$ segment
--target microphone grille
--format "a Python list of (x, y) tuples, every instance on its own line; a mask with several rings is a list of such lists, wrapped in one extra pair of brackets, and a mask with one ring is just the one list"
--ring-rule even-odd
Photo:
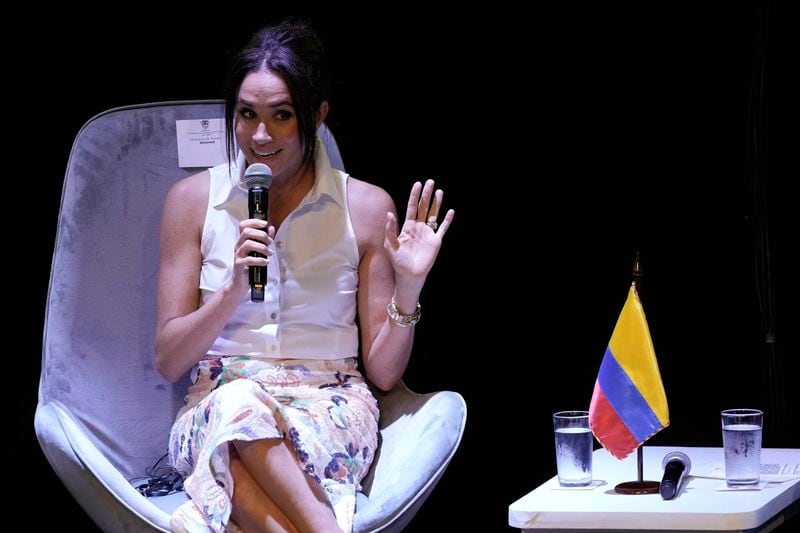
[(689, 457), (685, 453), (678, 451), (674, 451), (665, 455), (662, 461), (662, 468), (666, 468), (668, 463), (675, 460), (680, 461), (684, 465), (687, 475), (691, 469), (691, 461)]
[(262, 186), (269, 188), (273, 179), (272, 171), (266, 164), (260, 163), (254, 163), (247, 167), (247, 168), (242, 179), (242, 184), (248, 188), (255, 186)]

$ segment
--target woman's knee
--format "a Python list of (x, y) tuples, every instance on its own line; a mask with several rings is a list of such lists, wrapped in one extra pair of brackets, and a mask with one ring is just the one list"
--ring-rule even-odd
[(225, 384), (216, 389), (213, 393), (213, 400), (218, 408), (223, 408), (227, 406), (233, 409), (241, 410), (251, 405), (255, 408), (262, 406), (263, 404), (259, 398), (263, 391), (257, 383), (248, 379), (239, 379)]

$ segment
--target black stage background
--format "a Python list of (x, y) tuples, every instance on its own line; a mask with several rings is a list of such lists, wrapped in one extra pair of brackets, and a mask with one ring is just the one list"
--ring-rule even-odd
[[(12, 232), (23, 255), (19, 267), (30, 288), (25, 299), (34, 338), (21, 355), (25, 362), (24, 456), (36, 469), (26, 480), (45, 504), (61, 510), (36, 517), (42, 529), (93, 527), (49, 468), (35, 440), (32, 422), (40, 357), (39, 344), (62, 180), (72, 140), (83, 123), (106, 108), (151, 101), (218, 98), (229, 56), (257, 28), (290, 13), (310, 18), (327, 44), (335, 78), (331, 122), (350, 174), (385, 187), (402, 207), (412, 180), (435, 177), (446, 192), (446, 204), (457, 209), (455, 222), (422, 297), (424, 312), (406, 381), (415, 391), (456, 390), (465, 395), (469, 410), (466, 434), (451, 466), (408, 530), (506, 530), (508, 505), (556, 473), (550, 414), (556, 410), (587, 408), (599, 364), (628, 289), (635, 252), (640, 251), (644, 275), (641, 292), (670, 406), (672, 424), (647, 444), (721, 446), (718, 411), (727, 407), (760, 407), (766, 411), (765, 447), (800, 447), (798, 432), (788, 425), (799, 405), (791, 387), (799, 375), (794, 278), (798, 265), (789, 185), (798, 178), (795, 101), (798, 89), (788, 13), (755, 2), (702, 8), (690, 3), (623, 8), (532, 5), (524, 13), (507, 11), (436, 14), (405, 8), (348, 13), (332, 10), (259, 11), (249, 6), (169, 17), (133, 11), (98, 22), (69, 21), (57, 13), (21, 21), (29, 36), (10, 49), (20, 61), (6, 77), (21, 91), (11, 107), (22, 125), (24, 167), (14, 181), (24, 202), (34, 179), (39, 192), (25, 231)], [(777, 380), (768, 380), (756, 284), (755, 254), (759, 222), (768, 220), (777, 323), (777, 351), (782, 370)], [(765, 169), (758, 181), (770, 211), (755, 211), (753, 168)], [(766, 150), (753, 160), (751, 116), (761, 119), (757, 134)], [(766, 66), (762, 89), (751, 84), (762, 60)]]

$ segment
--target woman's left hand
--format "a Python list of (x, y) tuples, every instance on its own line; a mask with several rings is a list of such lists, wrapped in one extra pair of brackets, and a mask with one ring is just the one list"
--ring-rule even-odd
[(454, 211), (450, 208), (440, 223), (438, 219), (443, 197), (443, 190), (434, 190), (434, 181), (429, 179), (424, 186), (418, 181), (413, 185), (409, 199), (404, 223), (399, 233), (397, 219), (392, 212), (387, 214), (384, 246), (388, 253), (395, 272), (396, 282), (411, 284), (417, 283), (421, 286), (434, 263), (441, 246), (443, 238), (454, 218)]

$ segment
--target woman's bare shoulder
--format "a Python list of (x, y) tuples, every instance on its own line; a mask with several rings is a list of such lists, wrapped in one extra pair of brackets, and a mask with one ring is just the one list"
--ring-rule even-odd
[(351, 218), (358, 243), (362, 256), (368, 249), (380, 246), (383, 242), (387, 213), (395, 210), (393, 201), (390, 195), (383, 189), (367, 182), (350, 177), (348, 181), (347, 193), (347, 199)]
[(210, 187), (210, 173), (207, 169), (200, 172), (178, 180), (171, 188), (167, 197), (175, 197), (176, 200), (195, 203), (196, 201), (207, 200)]
[(394, 203), (390, 195), (382, 188), (362, 180), (350, 177), (348, 181), (348, 200), (351, 210), (356, 212), (359, 215), (367, 218), (378, 217), (385, 221), (386, 211), (395, 211)]
[(208, 202), (210, 186), (210, 172), (206, 170), (178, 180), (170, 189), (165, 200), (163, 222), (168, 224), (173, 223), (181, 224), (190, 221), (201, 224), (205, 217)]

